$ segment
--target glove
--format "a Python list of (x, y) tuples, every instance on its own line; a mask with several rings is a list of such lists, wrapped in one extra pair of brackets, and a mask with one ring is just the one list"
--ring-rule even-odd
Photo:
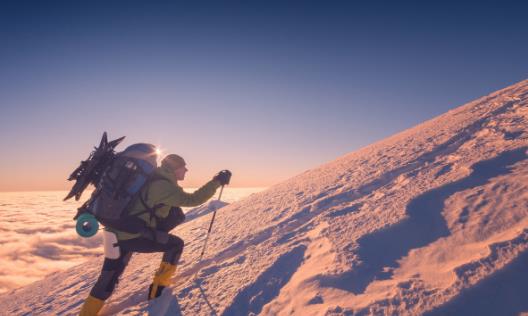
[(228, 170), (223, 170), (221, 171), (212, 179), (218, 181), (221, 185), (225, 185), (229, 184), (231, 177), (232, 173)]
[(175, 226), (182, 224), (185, 220), (185, 215), (180, 207), (172, 207), (169, 212), (169, 216), (174, 219), (174, 222)]

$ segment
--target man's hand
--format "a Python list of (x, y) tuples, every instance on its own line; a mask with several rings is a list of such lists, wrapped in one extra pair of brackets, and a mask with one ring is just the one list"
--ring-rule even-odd
[(221, 171), (212, 179), (218, 181), (221, 185), (225, 185), (229, 184), (231, 177), (232, 173), (228, 170), (223, 170)]
[(174, 223), (176, 226), (182, 224), (185, 220), (185, 215), (180, 207), (172, 207), (169, 212), (169, 217), (170, 217), (174, 219)]

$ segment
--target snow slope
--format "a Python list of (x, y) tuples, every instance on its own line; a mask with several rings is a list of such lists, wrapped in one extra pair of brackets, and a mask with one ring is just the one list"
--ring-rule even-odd
[[(173, 231), (186, 241), (186, 248), (172, 288), (150, 304), (146, 300), (146, 291), (161, 255), (135, 254), (120, 283), (103, 310), (104, 315), (416, 315), (515, 315), (528, 311), (528, 154), (528, 79), (450, 111), (436, 118), (301, 174), (275, 186), (219, 209), (204, 261), (196, 263), (211, 216), (200, 216)], [(7, 315), (72, 315), (76, 313), (97, 277), (103, 257), (100, 257), (0, 297), (0, 310)]]

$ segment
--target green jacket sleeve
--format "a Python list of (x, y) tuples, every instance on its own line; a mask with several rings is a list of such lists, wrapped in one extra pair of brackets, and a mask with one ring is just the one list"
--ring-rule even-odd
[(216, 190), (220, 186), (219, 182), (215, 180), (211, 180), (193, 193), (187, 193), (182, 188), (167, 181), (159, 181), (155, 182), (149, 192), (149, 201), (157, 201), (155, 202), (171, 206), (190, 207), (197, 206), (205, 202), (215, 194)]

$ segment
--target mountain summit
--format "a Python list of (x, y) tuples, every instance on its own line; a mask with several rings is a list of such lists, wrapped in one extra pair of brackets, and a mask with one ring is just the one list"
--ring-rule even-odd
[[(103, 315), (468, 315), (515, 315), (528, 311), (528, 154), (528, 79), (452, 110), (438, 117), (303, 173), (268, 189), (221, 208), (218, 212), (204, 261), (197, 263), (210, 218), (202, 215), (172, 231), (186, 241), (186, 246), (172, 286), (159, 298), (149, 303), (146, 299), (146, 290), (161, 258), (160, 254), (135, 254), (114, 293), (103, 309)], [(78, 266), (0, 296), (0, 310), (7, 315), (76, 315), (97, 277), (103, 258), (99, 257)]]

